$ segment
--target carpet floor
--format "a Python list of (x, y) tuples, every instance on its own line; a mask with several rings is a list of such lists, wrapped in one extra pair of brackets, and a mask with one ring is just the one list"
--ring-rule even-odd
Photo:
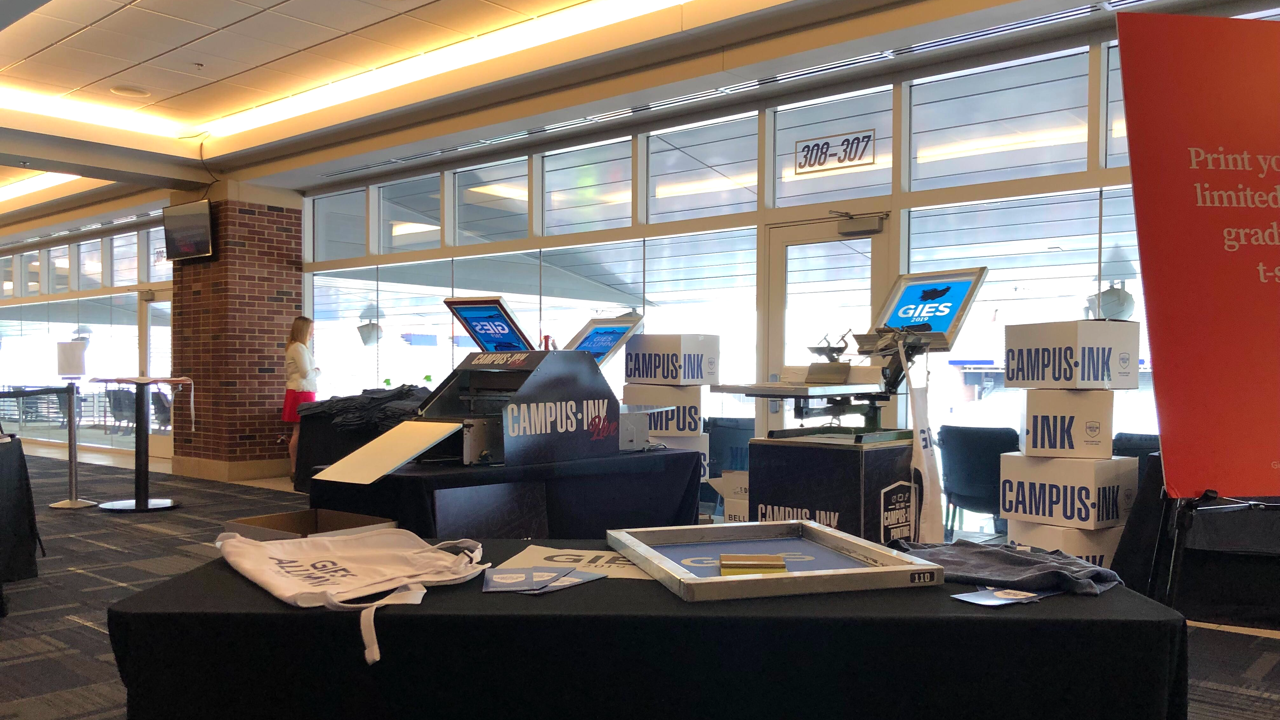
[[(308, 503), (303, 495), (152, 473), (153, 496), (177, 499), (183, 506), (175, 511), (137, 516), (105, 513), (91, 509), (72, 511), (49, 509), (48, 504), (65, 498), (67, 465), (63, 461), (29, 457), (38, 524), (48, 555), (39, 560), (39, 578), (5, 585), (11, 616), (0, 620), (0, 720), (93, 720), (125, 717), (125, 691), (119, 680), (106, 629), (106, 608), (115, 601), (198, 566), (219, 554), (211, 544), (227, 519), (300, 509)], [(1280, 639), (1192, 627), (1189, 634), (1190, 720), (1274, 720), (1280, 717)], [(132, 471), (83, 464), (80, 477), (83, 496), (98, 501), (132, 497)]]

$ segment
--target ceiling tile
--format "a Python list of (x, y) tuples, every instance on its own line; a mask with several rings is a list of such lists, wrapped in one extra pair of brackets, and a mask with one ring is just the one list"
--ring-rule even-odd
[(311, 48), (307, 52), (331, 59), (359, 66), (365, 69), (373, 69), (413, 55), (413, 52), (374, 41), (355, 35), (347, 35)]
[(94, 25), (99, 29), (111, 31), (131, 36), (144, 38), (164, 43), (172, 47), (180, 46), (213, 32), (215, 28), (134, 7), (127, 7)]
[(263, 41), (236, 34), (229, 31), (220, 31), (187, 46), (192, 50), (213, 55), (253, 66), (261, 65), (293, 52), (291, 48), (281, 45)]
[(159, 107), (166, 107), (190, 112), (210, 118), (223, 116), (270, 101), (276, 97), (271, 94), (222, 81), (170, 98), (155, 104)]
[(543, 15), (581, 3), (587, 0), (487, 0), (492, 3), (520, 13), (534, 17)]
[(94, 92), (87, 90), (78, 90), (67, 95), (68, 98), (113, 107), (131, 110), (135, 110), (164, 97), (153, 96), (146, 98), (131, 98), (115, 95), (110, 93)]
[(395, 15), (395, 11), (356, 0), (291, 0), (274, 8), (274, 12), (346, 32), (350, 32), (383, 20)]
[(138, 85), (159, 94), (156, 90), (169, 91), (162, 93), (166, 96), (182, 92), (186, 92), (211, 83), (210, 79), (173, 71), (148, 64), (142, 64), (130, 68), (105, 79), (89, 89), (99, 92), (107, 92), (112, 87), (118, 85)]
[(356, 35), (416, 53), (425, 52), (466, 39), (470, 36), (407, 16), (401, 15), (356, 32)]
[(124, 35), (91, 26), (62, 43), (75, 48), (136, 62), (142, 62), (164, 53), (170, 49), (168, 46), (143, 38)]
[(58, 67), (75, 70), (102, 77), (121, 71), (131, 65), (130, 61), (81, 50), (60, 44), (49, 48), (34, 56), (33, 60)]
[(138, 0), (137, 7), (211, 27), (222, 28), (261, 11), (261, 8), (235, 0), (152, 0)]
[(411, 16), (465, 34), (476, 36), (529, 19), (525, 15), (479, 0), (438, 0), (429, 5), (410, 12)]
[(0, 87), (9, 87), (47, 95), (62, 96), (75, 88), (54, 85), (23, 79), (0, 72)]
[(292, 94), (306, 90), (317, 85), (318, 81), (311, 80), (300, 76), (277, 71), (266, 67), (259, 67), (231, 77), (226, 81), (233, 84), (265, 92), (278, 97)]
[(429, 4), (435, 0), (363, 0), (361, 1), (399, 13), (406, 12)]
[(333, 29), (271, 12), (264, 12), (231, 26), (229, 30), (237, 34), (283, 45), (295, 49), (304, 49), (336, 37), (342, 33)]
[(185, 48), (179, 48), (152, 60), (148, 64), (168, 70), (200, 77), (210, 82), (223, 79), (227, 77), (250, 69), (252, 65)]
[(7, 56), (9, 55), (0, 55), (0, 70), (1, 70), (12, 64), (21, 60), (22, 58)]
[(268, 9), (282, 4), (285, 0), (238, 0), (262, 9)]
[(28, 60), (4, 70), (3, 75), (58, 86), (74, 89), (101, 80), (102, 74), (88, 72), (59, 67), (42, 63), (32, 60)]
[(116, 0), (51, 0), (34, 11), (38, 14), (77, 23), (81, 25), (89, 25), (99, 20), (108, 14), (120, 9), (124, 3)]
[(277, 71), (300, 76), (319, 82), (331, 82), (366, 71), (362, 67), (328, 58), (308, 52), (299, 52), (271, 63), (267, 67)]
[(34, 171), (23, 168), (0, 166), (0, 184), (8, 184), (32, 177), (40, 173), (40, 171)]
[(0, 32), (0, 48), (4, 48), (4, 54), (19, 57), (26, 57), (69, 36), (82, 28), (81, 24), (37, 14), (30, 14), (15, 22)]
[(188, 125), (194, 125), (211, 118), (206, 114), (170, 108), (157, 104), (151, 104), (140, 112), (145, 115), (167, 119)]

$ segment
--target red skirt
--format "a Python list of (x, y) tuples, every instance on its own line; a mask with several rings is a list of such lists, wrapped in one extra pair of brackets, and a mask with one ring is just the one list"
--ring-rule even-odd
[(314, 402), (316, 399), (316, 392), (298, 391), (287, 389), (286, 393), (282, 417), (284, 422), (293, 423), (297, 423), (301, 421), (297, 411), (299, 405), (305, 403)]

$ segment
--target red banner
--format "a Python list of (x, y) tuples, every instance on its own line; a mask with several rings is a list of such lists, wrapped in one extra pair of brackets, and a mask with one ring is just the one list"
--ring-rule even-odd
[(1173, 497), (1195, 497), (1208, 488), (1232, 497), (1280, 495), (1280, 22), (1126, 13), (1117, 17), (1136, 222), (1166, 484)]

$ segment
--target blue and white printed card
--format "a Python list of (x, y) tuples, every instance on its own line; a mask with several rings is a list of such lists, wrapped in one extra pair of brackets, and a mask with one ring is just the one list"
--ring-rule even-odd
[(532, 568), (489, 568), (485, 572), (483, 592), (517, 592), (539, 590), (570, 573), (570, 568), (540, 567)]
[(992, 607), (1013, 604), (1021, 604), (1038, 602), (1042, 598), (1060, 594), (1061, 591), (1028, 592), (1003, 588), (987, 588), (976, 592), (953, 595), (952, 598), (979, 605)]
[(576, 570), (573, 570), (565, 576), (555, 580), (546, 586), (538, 590), (522, 591), (521, 594), (534, 595), (540, 595), (560, 590), (579, 585), (606, 577), (604, 573), (594, 573)]

